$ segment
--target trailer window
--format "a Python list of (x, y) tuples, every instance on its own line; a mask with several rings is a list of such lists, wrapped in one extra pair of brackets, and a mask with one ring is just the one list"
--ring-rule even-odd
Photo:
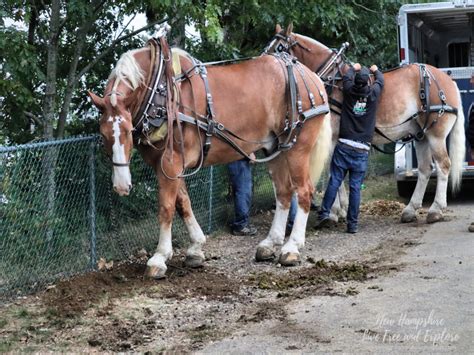
[(448, 49), (449, 63), (449, 67), (465, 67), (469, 66), (469, 42), (464, 42), (462, 43), (453, 43), (449, 44)]

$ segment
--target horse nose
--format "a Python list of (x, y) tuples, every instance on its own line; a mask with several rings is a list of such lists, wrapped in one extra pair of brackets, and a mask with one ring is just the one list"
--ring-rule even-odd
[(126, 187), (113, 186), (114, 191), (120, 195), (121, 196), (128, 196), (132, 188), (132, 184), (130, 184)]

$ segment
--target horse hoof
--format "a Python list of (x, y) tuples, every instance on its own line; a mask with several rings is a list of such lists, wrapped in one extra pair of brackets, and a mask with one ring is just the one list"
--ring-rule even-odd
[(443, 220), (443, 216), (441, 213), (437, 212), (429, 212), (427, 216), (426, 221), (428, 224), (435, 223)]
[(204, 258), (198, 255), (187, 255), (185, 259), (185, 264), (187, 267), (194, 268), (198, 268), (202, 267), (204, 262)]
[(404, 223), (410, 223), (416, 220), (416, 214), (415, 214), (411, 212), (403, 212), (401, 218), (401, 222)]
[(147, 266), (145, 272), (145, 278), (152, 279), (156, 279), (156, 280), (165, 278), (166, 269), (160, 269), (159, 267), (155, 266)]
[(279, 263), (284, 266), (295, 266), (300, 264), (301, 262), (300, 255), (297, 253), (288, 253), (284, 254), (281, 254), (279, 259)]
[(274, 251), (270, 248), (266, 247), (258, 247), (257, 250), (255, 258), (256, 261), (259, 262), (271, 261), (275, 258), (275, 254)]

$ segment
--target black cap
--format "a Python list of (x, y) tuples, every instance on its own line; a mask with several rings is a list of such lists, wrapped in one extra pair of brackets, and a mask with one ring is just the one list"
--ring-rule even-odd
[(354, 80), (355, 85), (362, 87), (367, 85), (370, 76), (370, 72), (368, 68), (366, 67), (362, 67), (360, 71), (356, 72), (356, 74)]

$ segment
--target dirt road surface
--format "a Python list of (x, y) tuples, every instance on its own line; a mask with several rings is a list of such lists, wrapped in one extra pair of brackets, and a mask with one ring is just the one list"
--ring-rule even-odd
[(429, 226), (421, 238), (397, 261), (404, 266), (400, 272), (354, 285), (359, 293), (349, 297), (338, 297), (316, 296), (290, 302), (285, 308), (287, 316), (284, 321), (270, 320), (242, 330), (240, 334), (217, 342), (202, 349), (202, 353), (275, 353), (292, 350), (297, 352), (392, 353), (427, 353), (450, 352), (463, 354), (474, 353), (474, 234), (467, 231), (467, 226), (474, 221), (474, 210), (470, 204), (462, 203), (451, 207), (451, 221)]
[[(399, 223), (400, 203), (393, 201), (372, 202), (364, 207), (359, 232), (356, 236), (344, 233), (345, 226), (341, 224), (324, 231), (308, 230), (301, 266), (285, 269), (276, 263), (254, 263), (255, 247), (268, 230), (273, 216), (270, 212), (253, 217), (262, 233), (252, 238), (237, 237), (224, 233), (210, 237), (205, 249), (207, 258), (205, 268), (190, 271), (182, 264), (183, 252), (177, 252), (170, 264), (167, 279), (159, 281), (142, 280), (144, 265), (140, 260), (115, 266), (111, 271), (91, 273), (51, 285), (47, 291), (16, 300), (1, 308), (0, 323), (0, 351), (18, 351), (156, 352), (169, 351), (211, 353), (396, 352), (444, 352), (465, 353), (474, 351), (474, 234), (466, 231), (473, 218), (473, 202), (452, 202), (443, 223), (425, 225), (423, 210), (417, 222), (403, 225)], [(310, 226), (316, 219), (312, 212)]]

